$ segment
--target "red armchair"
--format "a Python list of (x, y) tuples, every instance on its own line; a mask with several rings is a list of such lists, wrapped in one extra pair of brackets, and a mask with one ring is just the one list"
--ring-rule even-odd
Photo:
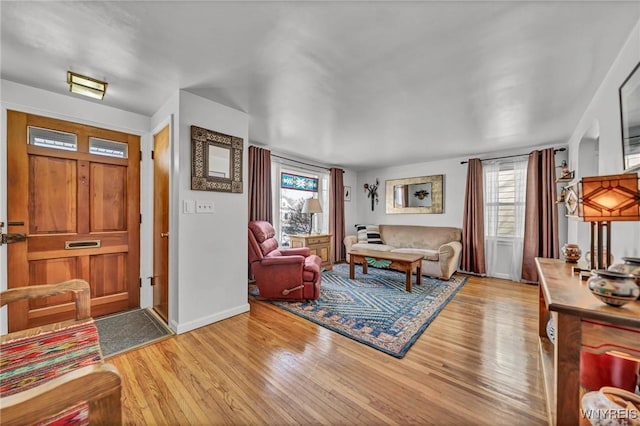
[(275, 232), (273, 226), (268, 221), (251, 221), (248, 226), (249, 263), (261, 296), (268, 299), (313, 300), (319, 298), (321, 282), (321, 258), (316, 255), (310, 255), (310, 248), (279, 248), (278, 242), (275, 238)]

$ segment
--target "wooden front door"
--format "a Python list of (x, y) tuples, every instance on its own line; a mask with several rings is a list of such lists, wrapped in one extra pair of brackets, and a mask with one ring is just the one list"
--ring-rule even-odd
[(170, 163), (169, 140), (169, 126), (165, 126), (159, 133), (154, 135), (154, 221), (153, 248), (154, 253), (153, 266), (153, 276), (151, 281), (153, 290), (153, 304), (155, 311), (168, 323), (168, 283), (169, 239), (169, 173)]
[[(139, 180), (140, 142), (137, 136), (14, 111), (7, 111), (8, 182), (8, 212), (9, 232), (27, 234), (27, 240), (8, 245), (8, 288), (53, 283), (75, 278), (87, 280), (91, 288), (91, 315), (95, 317), (139, 306)], [(18, 302), (9, 305), (8, 326), (10, 332), (75, 317), (71, 296), (53, 296), (30, 302)]]

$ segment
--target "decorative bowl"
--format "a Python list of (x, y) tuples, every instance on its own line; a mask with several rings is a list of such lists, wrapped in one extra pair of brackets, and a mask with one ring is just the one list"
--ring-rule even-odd
[(603, 387), (599, 390), (586, 393), (582, 399), (582, 410), (591, 425), (597, 426), (634, 425), (640, 425), (640, 419), (638, 419), (638, 413), (640, 409), (640, 396), (625, 390), (613, 387)]
[[(630, 274), (635, 276), (636, 283), (640, 288), (640, 258), (636, 257), (622, 257), (624, 264), (616, 264), (609, 267), (609, 270), (614, 271)], [(640, 296), (637, 297), (640, 299)]]
[(640, 258), (632, 257), (621, 257), (624, 263), (620, 264), (616, 264), (609, 267), (609, 271), (615, 271), (633, 275), (636, 277), (636, 282), (640, 283)]
[(640, 289), (636, 283), (633, 275), (615, 271), (611, 271), (600, 269), (592, 271), (592, 275), (587, 282), (588, 287), (594, 296), (610, 306), (621, 306), (631, 301), (635, 301), (640, 293)]
[(562, 248), (562, 252), (565, 262), (570, 263), (577, 263), (581, 256), (581, 250), (577, 244), (567, 243)]

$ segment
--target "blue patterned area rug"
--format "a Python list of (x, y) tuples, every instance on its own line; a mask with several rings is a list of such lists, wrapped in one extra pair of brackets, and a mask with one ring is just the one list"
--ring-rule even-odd
[(414, 285), (411, 293), (405, 292), (405, 273), (369, 267), (368, 274), (362, 274), (361, 266), (356, 265), (356, 275), (354, 280), (349, 279), (348, 264), (335, 265), (333, 270), (323, 272), (320, 298), (314, 301), (300, 302), (272, 301), (275, 305), (336, 332), (398, 358), (402, 358), (413, 344), (468, 279), (454, 275), (448, 282), (424, 276), (421, 285)]

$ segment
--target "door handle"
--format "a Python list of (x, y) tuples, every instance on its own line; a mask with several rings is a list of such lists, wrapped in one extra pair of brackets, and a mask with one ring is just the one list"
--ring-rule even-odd
[(167, 238), (169, 237), (169, 233), (167, 232), (165, 233), (161, 232), (160, 235), (161, 238)]
[[(5, 234), (1, 232), (5, 226), (5, 222), (0, 222), (0, 245), (18, 242), (27, 240), (26, 234), (12, 233)], [(9, 222), (7, 226), (15, 226), (19, 223), (15, 222)], [(25, 223), (20, 223), (23, 225)]]
[(26, 234), (12, 233), (6, 234), (2, 233), (4, 234), (0, 234), (0, 245), (14, 243), (24, 241), (27, 239)]

